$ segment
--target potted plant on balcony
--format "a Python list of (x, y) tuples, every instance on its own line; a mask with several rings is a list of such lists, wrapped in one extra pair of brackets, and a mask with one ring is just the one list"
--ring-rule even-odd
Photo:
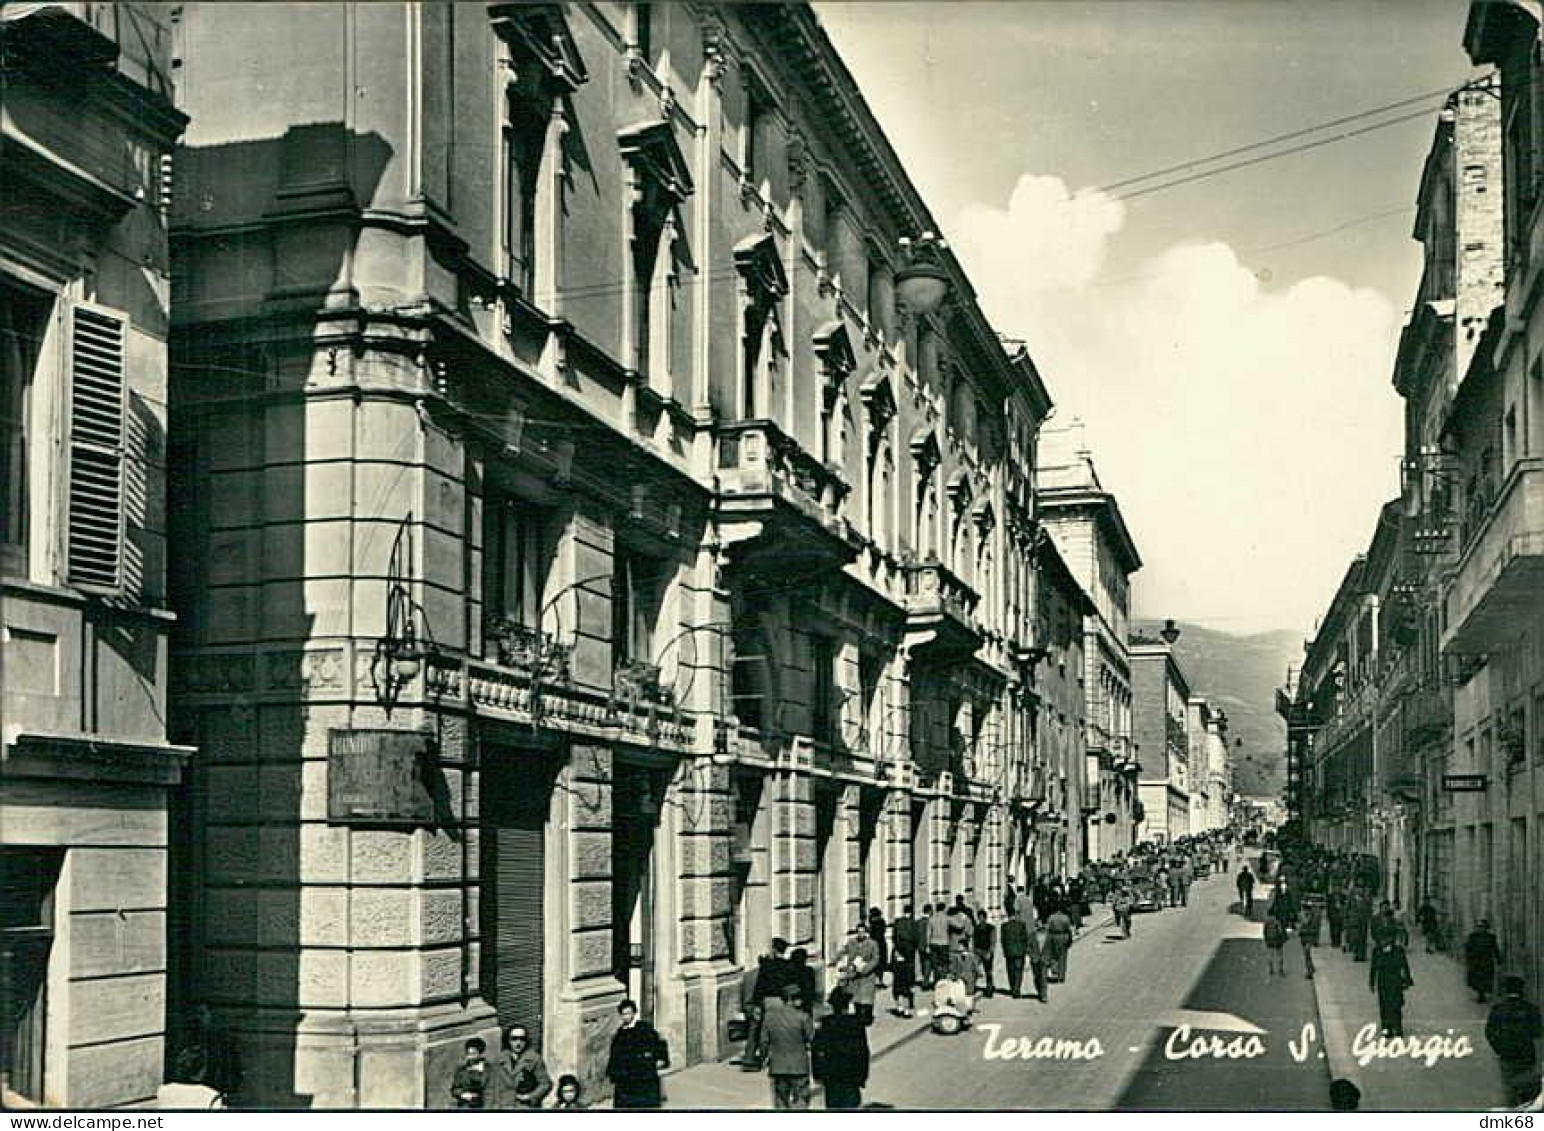
[(568, 649), (556, 643), (545, 633), (505, 614), (489, 618), (487, 636), (494, 647), (499, 665), (533, 673), (539, 678), (566, 672)]

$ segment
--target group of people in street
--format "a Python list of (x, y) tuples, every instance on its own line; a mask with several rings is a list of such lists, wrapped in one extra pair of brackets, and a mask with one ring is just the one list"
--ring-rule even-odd
[[(480, 1036), (465, 1041), (463, 1058), (452, 1077), (450, 1092), (455, 1107), (462, 1110), (581, 1111), (589, 1108), (578, 1075), (562, 1074), (554, 1081), (526, 1026), (515, 1025), (502, 1030), (502, 1047), (492, 1060), (488, 1059), (486, 1043)], [(618, 1005), (619, 1024), (611, 1042), (605, 1074), (613, 1087), (614, 1108), (647, 1109), (661, 1107), (663, 1099), (659, 1073), (670, 1064), (667, 1042), (648, 1022), (639, 1017), (637, 1003), (626, 999)]]
[[(1279, 969), (1281, 941), (1296, 919), (1310, 978), (1313, 974), (1311, 947), (1318, 944), (1318, 909), (1329, 926), (1329, 944), (1348, 954), (1353, 962), (1367, 962), (1369, 990), (1377, 997), (1380, 1034), (1390, 1038), (1405, 1037), (1404, 1013), (1407, 992), (1415, 986), (1409, 958), (1410, 932), (1391, 901), (1374, 902), (1382, 883), (1381, 867), (1375, 857), (1328, 850), (1315, 845), (1283, 844), (1273, 895), (1266, 911), (1265, 935), (1272, 971)], [(1532, 1111), (1544, 1106), (1544, 1090), (1538, 1048), (1544, 1033), (1539, 1007), (1525, 996), (1526, 984), (1521, 977), (1500, 975), (1504, 955), (1487, 919), (1480, 918), (1465, 939), (1462, 950), (1465, 982), (1479, 1004), (1500, 992), (1486, 1020), (1485, 1035), (1501, 1068), (1510, 1103)], [(1428, 954), (1447, 949), (1440, 914), (1427, 896), (1414, 916)], [(1254, 879), (1245, 866), (1237, 879), (1244, 913), (1250, 914)]]

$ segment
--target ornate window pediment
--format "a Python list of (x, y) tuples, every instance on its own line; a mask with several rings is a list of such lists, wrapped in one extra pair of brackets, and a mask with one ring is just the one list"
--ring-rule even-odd
[(634, 179), (634, 207), (651, 216), (662, 217), (695, 192), (689, 168), (669, 122), (655, 121), (625, 128), (618, 133), (618, 143), (623, 157), (632, 168)]
[(956, 471), (947, 484), (946, 489), (952, 504), (957, 514), (962, 515), (967, 511), (974, 495), (968, 472), (962, 468)]
[(753, 302), (765, 304), (775, 303), (788, 293), (789, 285), (773, 236), (768, 232), (759, 235), (748, 237), (736, 245), (733, 254), (735, 266), (745, 283)]
[(562, 4), (489, 3), (488, 14), (495, 32), (510, 44), (515, 60), (532, 59), (545, 71), (551, 83), (563, 91), (571, 93), (588, 81), (588, 73), (567, 23)]
[(995, 528), (996, 518), (995, 513), (989, 498), (983, 497), (976, 505), (972, 513), (972, 518), (980, 535), (984, 538)]
[(869, 415), (871, 427), (876, 431), (882, 430), (896, 416), (897, 406), (889, 375), (881, 372), (862, 385), (860, 389), (860, 396)]
[(843, 320), (837, 319), (818, 328), (812, 336), (813, 346), (822, 369), (824, 402), (827, 412), (831, 409), (845, 388), (847, 379), (856, 367), (856, 358)]
[(929, 480), (941, 461), (941, 449), (937, 439), (936, 431), (931, 425), (921, 425), (913, 431), (909, 441), (909, 446), (918, 474), (919, 481)]

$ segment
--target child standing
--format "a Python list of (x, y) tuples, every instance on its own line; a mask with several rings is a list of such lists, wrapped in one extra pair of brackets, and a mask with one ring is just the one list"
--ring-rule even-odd
[(451, 1091), (458, 1109), (480, 1110), (484, 1108), (484, 1099), (488, 1078), (488, 1065), (485, 1059), (486, 1045), (483, 1039), (473, 1036), (467, 1040), (464, 1047), (464, 1060), (458, 1067), (452, 1080)]

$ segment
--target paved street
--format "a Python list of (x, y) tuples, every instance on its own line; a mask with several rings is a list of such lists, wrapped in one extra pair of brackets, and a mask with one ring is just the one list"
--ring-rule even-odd
[[(1327, 1105), (1328, 1070), (1322, 1043), (1312, 1042), (1299, 1063), (1288, 1046), (1317, 1015), (1311, 982), (1305, 980), (1297, 953), (1289, 977), (1268, 979), (1258, 923), (1248, 923), (1231, 911), (1234, 895), (1230, 873), (1196, 884), (1189, 907), (1138, 916), (1133, 939), (1120, 940), (1107, 925), (1074, 944), (1068, 984), (1053, 987), (1050, 1004), (996, 998), (983, 1004), (974, 1032), (950, 1039), (924, 1031), (895, 1045), (875, 1061), (865, 1102), (901, 1108), (1145, 1110), (1323, 1110)], [(677, 1075), (668, 1085), (672, 1106), (766, 1107), (767, 1080), (715, 1064)], [(1186, 1024), (1197, 1041), (1216, 1037), (1240, 1054), (1250, 1035), (1258, 1039), (1257, 1056), (1171, 1059)], [(1024, 1059), (1023, 1038), (1043, 1038), (1078, 1042), (1085, 1059)]]

